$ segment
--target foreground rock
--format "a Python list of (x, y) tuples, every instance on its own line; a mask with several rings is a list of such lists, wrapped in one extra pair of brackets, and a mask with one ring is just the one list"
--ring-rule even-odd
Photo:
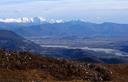
[(87, 63), (81, 63), (73, 61), (61, 59), (59, 58), (51, 58), (38, 55), (34, 55), (28, 52), (13, 52), (2, 50), (0, 50), (0, 79), (7, 79), (24, 80), (36, 80), (34, 79), (41, 81), (41, 80), (45, 80), (66, 81), (78, 80), (95, 81), (111, 81), (112, 79), (112, 72), (106, 68), (100, 65), (96, 65)]

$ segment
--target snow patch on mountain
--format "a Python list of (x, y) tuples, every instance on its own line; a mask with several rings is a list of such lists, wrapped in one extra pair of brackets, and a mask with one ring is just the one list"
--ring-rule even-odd
[(10, 18), (0, 19), (0, 22), (11, 23), (22, 23), (33, 22), (34, 21), (33, 18), (30, 18), (25, 17), (21, 18), (16, 18), (18, 19)]
[(61, 20), (52, 19), (48, 20), (42, 17), (24, 17), (22, 18), (8, 18), (0, 19), (0, 22), (9, 23), (42, 23), (46, 22), (51, 23), (64, 23), (64, 21), (60, 19)]
[(49, 23), (64, 23), (64, 21), (60, 19), (60, 20), (51, 19), (50, 21), (49, 19)]

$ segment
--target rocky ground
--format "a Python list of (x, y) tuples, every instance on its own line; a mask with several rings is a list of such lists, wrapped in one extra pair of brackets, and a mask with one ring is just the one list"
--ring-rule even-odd
[(0, 82), (22, 82), (30, 82), (28, 81), (34, 82), (51, 81), (49, 82), (55, 81), (61, 82), (60, 81), (84, 82), (88, 81), (95, 82), (102, 82), (106, 81), (115, 82), (127, 82), (128, 74), (128, 65), (100, 65), (85, 63), (81, 63), (76, 61), (66, 60), (58, 58), (51, 58), (44, 56), (39, 55), (35, 55), (31, 53), (27, 52), (18, 52), (6, 51), (1, 49), (0, 52)]

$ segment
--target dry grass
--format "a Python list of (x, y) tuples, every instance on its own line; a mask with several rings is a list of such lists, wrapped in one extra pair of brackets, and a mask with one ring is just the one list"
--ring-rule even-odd
[[(107, 80), (107, 81), (112, 79), (113, 80), (109, 82), (128, 82), (128, 64), (112, 65), (97, 65), (85, 63), (81, 63), (67, 60), (59, 59), (55, 59), (47, 57), (40, 56), (34, 55), (30, 53), (22, 52), (8, 52), (1, 50), (0, 51), (0, 82), (91, 82), (91, 81), (96, 82), (101, 82), (101, 79), (105, 81)], [(68, 81), (63, 81), (66, 80)], [(111, 73), (112, 71), (112, 75)], [(90, 81), (88, 81), (89, 79)], [(4, 55), (5, 54), (7, 55)]]
[(113, 82), (128, 82), (128, 64), (119, 64), (117, 65), (105, 65), (107, 68), (111, 70), (113, 74), (112, 73)]

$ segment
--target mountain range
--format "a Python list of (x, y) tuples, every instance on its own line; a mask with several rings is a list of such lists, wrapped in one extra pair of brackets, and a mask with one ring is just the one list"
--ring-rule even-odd
[(0, 22), (9, 23), (32, 23), (34, 24), (47, 23), (45, 22), (50, 23), (60, 23), (65, 22), (63, 20), (59, 19), (60, 20), (52, 19), (48, 20), (42, 17), (24, 17), (20, 18), (10, 18), (0, 19)]
[[(12, 19), (6, 19), (0, 22), (0, 29), (5, 29), (11, 30), (22, 36), (27, 37), (43, 37), (60, 38), (77, 38), (94, 37), (127, 37), (128, 35), (128, 31), (127, 33), (128, 28), (128, 24), (124, 24), (110, 23), (108, 22), (99, 24), (86, 22), (78, 20), (76, 21), (71, 21), (65, 22), (61, 20), (52, 20), (55, 22), (47, 22), (45, 19), (41, 18), (43, 19), (36, 17), (38, 18), (30, 18), (32, 19), (25, 18), (21, 18), (16, 20)], [(25, 22), (25, 23), (22, 22), (26, 21)], [(10, 21), (12, 22), (9, 22)]]
[[(80, 40), (84, 40), (80, 38), (89, 38), (104, 37), (102, 38), (107, 37), (111, 38), (116, 37), (120, 38), (121, 37), (127, 38), (128, 36), (128, 31), (127, 33), (128, 28), (128, 24), (124, 24), (108, 23), (107, 22), (105, 23), (99, 24), (86, 22), (78, 20), (76, 21), (70, 21), (66, 22), (57, 20), (53, 22), (49, 22), (45, 19), (37, 17), (33, 18), (28, 18), (24, 17), (26, 18), (12, 19), (0, 19), (0, 48), (3, 48), (9, 50), (28, 51), (36, 53), (45, 54), (47, 54), (47, 56), (54, 57), (62, 57), (68, 59), (76, 60), (84, 62), (83, 61), (94, 63), (126, 63), (128, 62), (127, 58), (128, 58), (127, 54), (127, 50), (128, 46), (127, 41), (118, 42), (116, 39), (116, 43), (111, 43), (107, 45), (112, 45), (107, 47), (106, 46), (107, 44), (104, 45), (104, 42), (103, 44), (97, 43), (101, 45), (103, 45), (99, 47), (101, 47), (110, 49), (108, 48), (114, 49), (117, 51), (124, 51), (122, 52), (106, 53), (103, 51), (95, 51), (95, 48), (89, 48), (94, 50), (80, 49), (66, 48), (44, 47), (29, 40), (28, 39), (27, 37), (35, 37), (54, 38), (55, 41), (58, 41), (60, 39), (73, 40), (75, 39)], [(125, 55), (120, 55), (123, 53)], [(82, 45), (84, 44), (80, 44), (78, 45)]]

